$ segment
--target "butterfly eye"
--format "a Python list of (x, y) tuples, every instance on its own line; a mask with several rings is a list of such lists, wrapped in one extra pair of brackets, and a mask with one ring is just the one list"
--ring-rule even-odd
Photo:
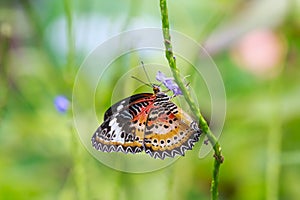
[(160, 92), (160, 90), (158, 86), (153, 86), (153, 90), (154, 94), (158, 94), (156, 93)]

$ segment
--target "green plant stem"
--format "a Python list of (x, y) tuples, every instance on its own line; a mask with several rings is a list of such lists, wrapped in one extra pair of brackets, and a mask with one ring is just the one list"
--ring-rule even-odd
[(64, 75), (65, 80), (68, 85), (68, 87), (72, 88), (73, 86), (73, 82), (75, 75), (75, 44), (73, 31), (73, 27), (72, 8), (72, 1), (70, 0), (64, 0), (64, 8), (66, 20), (67, 24), (66, 23), (67, 34), (68, 42), (67, 40), (68, 47), (68, 51), (66, 67), (63, 75)]
[(280, 199), (278, 194), (279, 192), (280, 174), (281, 168), (280, 159), (281, 155), (282, 133), (282, 125), (281, 110), (281, 106), (277, 94), (281, 90), (281, 86), (282, 80), (280, 76), (276, 79), (270, 83), (270, 97), (269, 101), (271, 102), (272, 108), (272, 117), (269, 118), (269, 128), (268, 126), (269, 131), (268, 136), (267, 151), (266, 174), (266, 200), (276, 200)]
[(176, 65), (176, 60), (173, 53), (169, 28), (169, 24), (167, 4), (166, 0), (160, 0), (160, 5), (162, 24), (162, 28), (165, 47), (165, 54), (174, 77), (176, 83), (177, 83), (181, 90), (185, 99), (189, 105), (191, 109), (199, 120), (199, 126), (205, 135), (206, 135), (214, 149), (214, 158), (215, 156), (214, 164), (213, 177), (211, 185), (211, 192), (213, 200), (218, 199), (218, 186), (219, 170), (220, 166), (223, 161), (223, 157), (221, 153), (221, 147), (218, 142), (216, 137), (213, 134), (204, 118), (201, 114), (200, 110), (193, 101), (190, 94), (185, 85), (181, 80), (180, 76), (179, 71)]
[(49, 45), (49, 44), (44, 42), (45, 38), (44, 39), (45, 33), (46, 28), (42, 26), (41, 18), (33, 7), (33, 2), (28, 0), (19, 0), (18, 3), (23, 7), (25, 15), (26, 15), (27, 19), (27, 21), (33, 30), (34, 36), (33, 35), (34, 40), (33, 41), (36, 46), (41, 50), (44, 51), (45, 55), (47, 56), (49, 61), (54, 65), (52, 66), (59, 66), (59, 64), (57, 61), (54, 51), (52, 51)]
[(7, 110), (6, 107), (8, 102), (9, 90), (9, 75), (7, 63), (8, 59), (9, 51), (11, 43), (11, 26), (9, 23), (5, 22), (0, 22), (0, 124), (1, 124), (3, 117)]
[[(78, 200), (83, 200), (87, 199), (87, 191), (88, 187), (87, 184), (87, 180), (85, 168), (83, 162), (84, 164), (84, 150), (81, 146), (79, 141), (76, 135), (76, 131), (71, 121), (70, 122), (71, 144), (72, 157), (73, 161), (73, 173), (69, 175), (72, 175), (74, 179), (76, 188), (76, 193), (75, 193)], [(71, 116), (71, 111), (70, 114)]]
[[(76, 195), (79, 200), (87, 199), (87, 187), (88, 189), (84, 164), (84, 152), (77, 137), (75, 128), (71, 122), (70, 124), (70, 129), (72, 140), (72, 150), (71, 148), (73, 159), (73, 168), (74, 178), (76, 186)], [(73, 33), (72, 5), (72, 0), (64, 0), (64, 9), (66, 20), (67, 37), (68, 39), (67, 43), (68, 45), (68, 54), (66, 66), (64, 72), (64, 78), (68, 88), (68, 91), (72, 91), (75, 72), (75, 45)], [(69, 113), (71, 119), (73, 112), (71, 109)]]

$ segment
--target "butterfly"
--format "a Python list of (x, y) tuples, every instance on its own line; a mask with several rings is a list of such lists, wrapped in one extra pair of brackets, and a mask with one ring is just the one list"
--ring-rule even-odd
[(172, 97), (161, 91), (158, 85), (151, 84), (154, 93), (142, 93), (133, 95), (118, 102), (111, 106), (104, 114), (104, 121), (96, 130), (91, 139), (92, 145), (96, 150), (104, 152), (110, 152), (137, 153), (144, 152), (154, 158), (165, 159), (167, 156), (172, 158), (178, 155), (184, 156), (186, 150), (191, 150), (196, 142), (198, 141), (202, 132), (198, 126), (197, 122), (192, 119), (188, 114), (171, 101)]

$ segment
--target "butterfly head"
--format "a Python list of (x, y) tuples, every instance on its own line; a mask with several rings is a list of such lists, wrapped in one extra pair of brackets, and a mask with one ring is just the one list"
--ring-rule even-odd
[(159, 86), (155, 84), (152, 84), (154, 94), (156, 94), (160, 92), (161, 91)]

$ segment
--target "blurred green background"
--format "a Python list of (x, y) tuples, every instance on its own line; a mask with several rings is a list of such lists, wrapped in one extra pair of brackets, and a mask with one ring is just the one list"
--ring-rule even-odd
[[(161, 26), (158, 1), (134, 0), (121, 1), (43, 0), (38, 1), (20, 0), (1, 0), (0, 7), (0, 199), (208, 199), (210, 195), (210, 185), (212, 174), (213, 160), (212, 151), (205, 159), (197, 159), (198, 150), (192, 151), (169, 167), (146, 174), (129, 174), (116, 171), (105, 166), (92, 157), (81, 144), (72, 128), (72, 115), (70, 110), (66, 113), (61, 113), (56, 110), (53, 101), (56, 96), (63, 95), (72, 100), (72, 86), (77, 70), (87, 54), (100, 43), (123, 31), (138, 28)], [(220, 139), (225, 160), (221, 167), (219, 191), (221, 199), (270, 199), (298, 199), (300, 195), (299, 185), (300, 175), (300, 134), (300, 12), (300, 0), (294, 0), (228, 0), (216, 1), (190, 0), (168, 1), (171, 28), (187, 35), (205, 46), (220, 70), (226, 90), (227, 100), (227, 115), (224, 129)], [(102, 112), (110, 106), (110, 93), (114, 84), (130, 64), (141, 62), (138, 58), (132, 61), (124, 59), (120, 61), (120, 69), (109, 78), (107, 88), (102, 95), (107, 103), (98, 107)]]

